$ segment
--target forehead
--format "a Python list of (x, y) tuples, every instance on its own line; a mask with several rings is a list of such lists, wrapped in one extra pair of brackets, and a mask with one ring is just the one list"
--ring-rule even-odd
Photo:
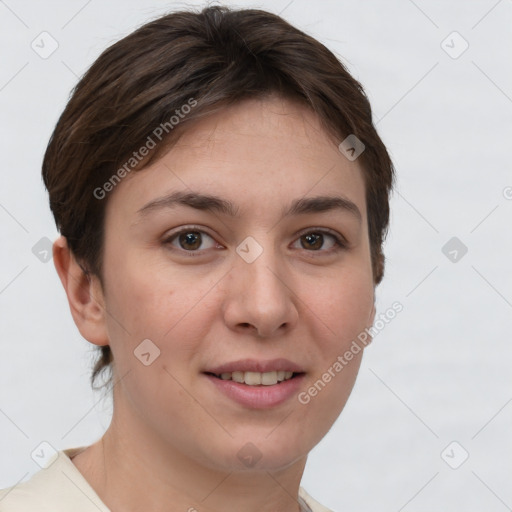
[(109, 207), (121, 208), (126, 215), (136, 212), (151, 200), (176, 190), (209, 192), (232, 202), (242, 216), (245, 211), (264, 210), (274, 203), (280, 203), (280, 213), (288, 197), (295, 199), (309, 195), (343, 194), (357, 204), (364, 216), (364, 182), (360, 165), (357, 161), (351, 162), (341, 154), (332, 135), (326, 132), (317, 116), (305, 105), (278, 97), (270, 97), (265, 99), (245, 100), (189, 124), (169, 151), (147, 168), (132, 173), (119, 184), (109, 200)]

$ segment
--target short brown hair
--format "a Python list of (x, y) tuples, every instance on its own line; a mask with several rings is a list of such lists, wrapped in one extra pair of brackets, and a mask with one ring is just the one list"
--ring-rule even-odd
[[(101, 200), (95, 190), (105, 190), (118, 169), (118, 178), (135, 151), (146, 145), (158, 126), (167, 127), (161, 141), (140, 164), (131, 167), (141, 169), (160, 157), (187, 123), (212, 113), (231, 103), (276, 93), (286, 98), (299, 100), (315, 112), (326, 129), (340, 142), (353, 133), (366, 147), (359, 158), (364, 171), (369, 236), (374, 284), (380, 283), (384, 272), (384, 257), (382, 247), (389, 223), (389, 196), (394, 180), (394, 169), (389, 155), (372, 122), (371, 107), (362, 87), (349, 73), (342, 63), (321, 43), (291, 25), (277, 15), (254, 9), (235, 10), (224, 6), (211, 6), (198, 12), (182, 11), (169, 14), (149, 22), (105, 50), (76, 85), (50, 139), (43, 161), (42, 174), (58, 230), (67, 240), (70, 249), (86, 273), (96, 274), (103, 286), (102, 255), (106, 200)], [(104, 346), (92, 372), (91, 383), (112, 361), (110, 346)], [(179, 130), (172, 130), (171, 117), (192, 98), (196, 105), (179, 121)]]

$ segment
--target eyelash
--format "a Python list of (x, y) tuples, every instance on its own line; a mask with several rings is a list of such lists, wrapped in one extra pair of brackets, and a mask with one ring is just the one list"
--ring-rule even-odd
[[(305, 251), (313, 253), (329, 254), (348, 249), (348, 244), (344, 238), (329, 230), (318, 228), (309, 228), (309, 230), (301, 232), (296, 240), (297, 240), (309, 234), (315, 234), (324, 236), (326, 235), (331, 237), (334, 241), (334, 247), (328, 250), (310, 250), (304, 249)], [(172, 247), (172, 243), (176, 239), (182, 234), (192, 232), (197, 232), (201, 234), (205, 234), (213, 240), (212, 236), (198, 226), (187, 226), (172, 234), (163, 240), (164, 245), (171, 246), (171, 250), (181, 252), (189, 257), (197, 257), (202, 255), (202, 250), (197, 250), (191, 251), (179, 248)]]

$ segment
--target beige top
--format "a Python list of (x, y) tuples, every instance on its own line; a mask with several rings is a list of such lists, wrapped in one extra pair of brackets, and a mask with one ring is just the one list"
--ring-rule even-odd
[[(70, 459), (79, 452), (83, 451), (86, 447), (78, 447), (57, 452), (55, 460), (45, 468), (36, 473), (27, 481), (5, 489), (0, 490), (0, 512), (111, 512)], [(309, 512), (332, 512), (309, 496), (304, 489), (300, 486), (298, 501), (304, 511)]]

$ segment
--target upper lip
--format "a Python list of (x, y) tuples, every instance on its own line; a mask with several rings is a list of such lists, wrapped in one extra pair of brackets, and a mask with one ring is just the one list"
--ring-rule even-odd
[(287, 359), (283, 358), (268, 360), (257, 360), (248, 358), (226, 363), (206, 370), (206, 372), (219, 375), (223, 373), (231, 373), (235, 371), (250, 372), (257, 372), (264, 373), (274, 371), (291, 371), (295, 373), (303, 373), (304, 371), (301, 366)]

